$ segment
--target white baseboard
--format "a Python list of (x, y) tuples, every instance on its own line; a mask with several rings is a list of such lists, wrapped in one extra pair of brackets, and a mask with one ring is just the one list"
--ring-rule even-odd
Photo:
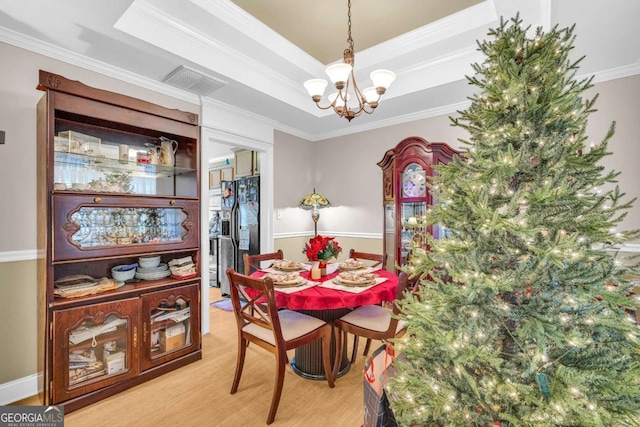
[(37, 395), (39, 391), (38, 386), (38, 374), (34, 374), (6, 383), (0, 384), (0, 405), (7, 405), (11, 403)]

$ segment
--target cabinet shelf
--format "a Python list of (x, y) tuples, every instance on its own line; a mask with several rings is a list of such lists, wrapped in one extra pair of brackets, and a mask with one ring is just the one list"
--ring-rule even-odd
[(76, 299), (55, 298), (49, 306), (54, 309), (65, 309), (85, 305), (89, 303), (95, 303), (116, 298), (127, 298), (139, 295), (143, 293), (173, 288), (191, 283), (198, 283), (200, 280), (200, 276), (188, 279), (178, 279), (168, 278), (157, 280), (145, 280), (134, 283), (128, 283), (117, 289)]
[(66, 167), (78, 167), (94, 169), (104, 172), (114, 172), (119, 173), (124, 172), (128, 172), (136, 175), (154, 178), (178, 176), (197, 172), (195, 169), (189, 168), (149, 164), (143, 164), (131, 161), (125, 161), (98, 156), (93, 156), (84, 154), (80, 154), (57, 151), (55, 153), (55, 164)]

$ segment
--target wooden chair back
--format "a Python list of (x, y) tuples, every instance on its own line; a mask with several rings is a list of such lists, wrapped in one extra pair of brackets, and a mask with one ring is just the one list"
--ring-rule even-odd
[(230, 394), (236, 393), (242, 374), (248, 342), (251, 342), (276, 355), (276, 378), (272, 401), (266, 424), (271, 424), (275, 418), (281, 396), (287, 363), (287, 351), (321, 339), (323, 363), (328, 384), (332, 389), (334, 385), (334, 378), (332, 374), (330, 352), (332, 330), (329, 324), (317, 318), (297, 312), (288, 310), (279, 311), (276, 302), (273, 281), (268, 277), (261, 279), (238, 273), (229, 267), (226, 272), (229, 279), (232, 304), (238, 331), (238, 349), (235, 373)]
[[(249, 277), (248, 275), (242, 275), (230, 269), (227, 272), (229, 278), (231, 299), (239, 334), (247, 324), (254, 324), (262, 328), (270, 330), (274, 336), (276, 346), (284, 348), (284, 342), (280, 326), (278, 312), (276, 304), (273, 283), (270, 278), (261, 279)], [(273, 353), (277, 353), (276, 348), (271, 345), (262, 345), (258, 342), (257, 344)], [(258, 293), (253, 297), (249, 296), (245, 289), (254, 289)]]
[(380, 269), (386, 270), (386, 265), (387, 255), (386, 253), (382, 254), (377, 254), (361, 252), (356, 251), (352, 248), (349, 253), (349, 258), (359, 260), (363, 260), (374, 261), (369, 267), (376, 267), (380, 266)]
[(244, 253), (243, 256), (245, 268), (244, 275), (250, 275), (254, 272), (262, 269), (261, 263), (264, 261), (273, 260), (280, 260), (284, 259), (282, 250), (275, 251), (277, 252), (270, 253), (251, 255)]

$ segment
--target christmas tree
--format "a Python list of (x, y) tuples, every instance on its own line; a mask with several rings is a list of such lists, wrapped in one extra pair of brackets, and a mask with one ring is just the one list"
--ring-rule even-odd
[(634, 306), (628, 274), (638, 272), (634, 260), (616, 253), (614, 248), (639, 236), (637, 232), (616, 229), (634, 200), (626, 201), (616, 184), (617, 172), (607, 171), (597, 163), (606, 155), (615, 124), (599, 144), (587, 144), (587, 116), (594, 111), (595, 98), (583, 101), (583, 92), (592, 86), (591, 79), (576, 80), (579, 61), (570, 61), (574, 28), (529, 31), (518, 16), (489, 31), (489, 40), (477, 43), (486, 60), (473, 66), (475, 75), (467, 80), (478, 89), (469, 106), (453, 123), (469, 132), (463, 155), (440, 168), (430, 187), (437, 201), (423, 219), (427, 225), (443, 227), (446, 237), (439, 240), (429, 239), (429, 251), (413, 255), (410, 268), (421, 278), (418, 290), (400, 304), (409, 330), (404, 339), (396, 341), (396, 373), (388, 386), (395, 415), (402, 426), (607, 426), (640, 425), (640, 332), (629, 313)]

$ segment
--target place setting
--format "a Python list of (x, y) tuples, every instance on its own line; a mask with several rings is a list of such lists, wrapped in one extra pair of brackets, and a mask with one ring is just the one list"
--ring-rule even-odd
[(368, 265), (361, 261), (357, 259), (349, 258), (343, 262), (338, 264), (338, 269), (342, 272), (364, 271), (369, 272), (373, 272), (379, 270), (382, 266), (373, 267)]
[(327, 288), (355, 293), (360, 293), (365, 291), (370, 288), (386, 281), (386, 277), (380, 277), (371, 271), (369, 271), (367, 267), (360, 267), (362, 268), (345, 271), (341, 271), (337, 276), (330, 280), (323, 282), (320, 286)]
[(301, 276), (299, 271), (293, 271), (289, 272), (270, 272), (263, 276), (272, 279), (275, 291), (286, 293), (292, 293), (301, 291), (315, 286), (319, 284), (318, 282), (311, 281)]
[(308, 270), (309, 266), (303, 263), (284, 259), (280, 260), (274, 260), (270, 267), (261, 270), (261, 271), (272, 274), (289, 273), (299, 272), (301, 271)]

